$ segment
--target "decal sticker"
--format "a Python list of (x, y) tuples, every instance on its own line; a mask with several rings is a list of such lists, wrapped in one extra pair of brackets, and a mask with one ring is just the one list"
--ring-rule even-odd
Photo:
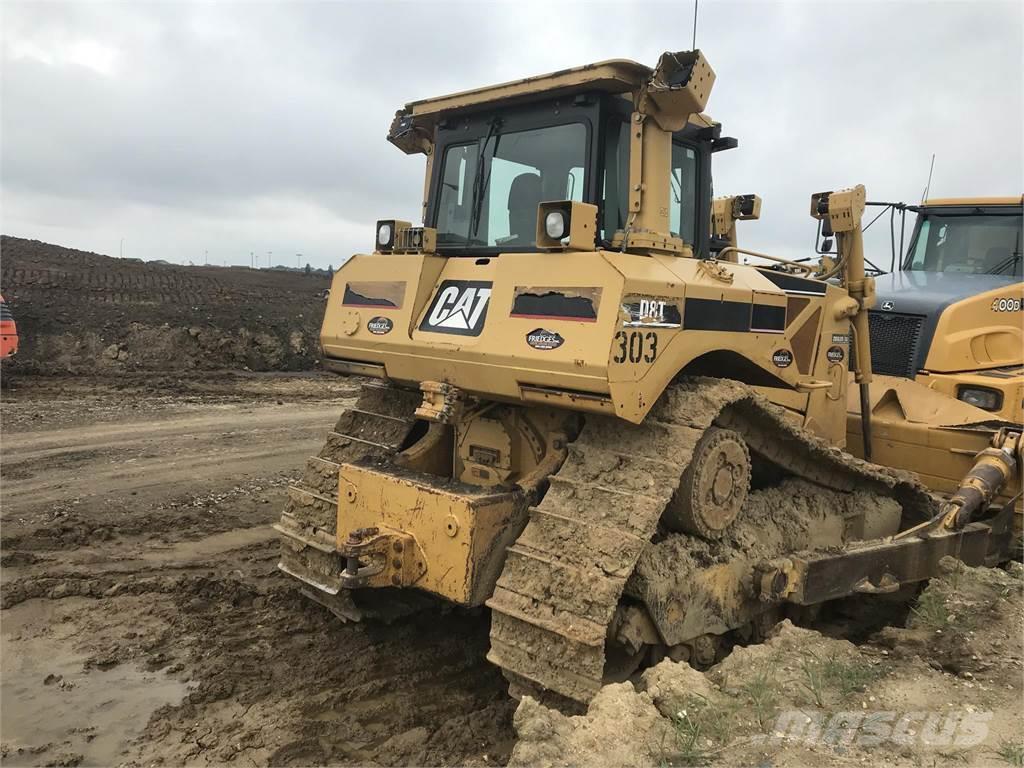
[(688, 298), (685, 302), (684, 311), (684, 327), (688, 330), (709, 330), (739, 332), (749, 332), (752, 309), (751, 302), (719, 300), (714, 299)]
[(750, 331), (757, 332), (781, 333), (785, 330), (786, 312), (786, 307), (754, 303), (751, 310)]
[(367, 324), (367, 328), (373, 335), (383, 335), (389, 333), (393, 328), (393, 323), (391, 319), (386, 317), (378, 316), (369, 320)]
[(363, 282), (351, 282), (346, 284), (342, 300), (342, 306), (394, 308), (401, 308), (406, 286), (405, 282), (397, 281), (367, 281)]
[(645, 362), (652, 363), (656, 360), (658, 352), (658, 337), (656, 333), (652, 332), (633, 331), (628, 333), (624, 331), (618, 331), (614, 337), (617, 348), (613, 356), (613, 362), (618, 363), (630, 362), (635, 363)]
[(822, 281), (801, 278), (770, 268), (759, 268), (759, 272), (787, 294), (819, 296), (823, 296), (826, 291), (826, 283)]
[(781, 368), (789, 367), (793, 361), (793, 355), (791, 351), (787, 349), (779, 349), (772, 354), (772, 361), (775, 366)]
[(845, 357), (845, 353), (842, 347), (838, 346), (832, 346), (827, 351), (826, 356), (828, 360), (833, 363), (838, 363), (843, 361)]
[(622, 311), (629, 319), (623, 321), (623, 326), (632, 327), (679, 328), (683, 325), (679, 308), (675, 300), (668, 298), (664, 299), (652, 297), (626, 296), (622, 304)]
[(601, 287), (541, 288), (519, 286), (515, 288), (510, 316), (519, 318), (571, 320), (585, 322), (596, 322), (601, 293)]
[(537, 328), (527, 334), (526, 339), (527, 344), (533, 348), (539, 350), (551, 350), (560, 347), (564, 342), (564, 338), (556, 332), (549, 331), (541, 328)]
[(1024, 300), (1016, 298), (996, 298), (991, 305), (992, 312), (1020, 312), (1024, 307)]
[(833, 344), (844, 344), (848, 345), (850, 342), (850, 334), (843, 334), (833, 333), (831, 339)]
[(892, 311), (895, 306), (895, 302), (891, 300), (887, 300), (881, 303), (881, 309), (885, 311)]
[(478, 336), (484, 327), (492, 285), (490, 281), (444, 280), (439, 286), (434, 298), (420, 325), (419, 330), (432, 332), (471, 336)]

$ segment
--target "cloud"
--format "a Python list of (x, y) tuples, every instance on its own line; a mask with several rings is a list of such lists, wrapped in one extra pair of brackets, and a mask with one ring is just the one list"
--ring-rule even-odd
[[(608, 58), (632, 58), (652, 65), (663, 50), (689, 47), (693, 9), (688, 3), (68, 3), (8, 3), (4, 4), (0, 162), (4, 232), (116, 254), (124, 237), (127, 255), (187, 262), (209, 250), (211, 260), (247, 264), (251, 253), (301, 254), (321, 266), (370, 247), (377, 217), (418, 218), (424, 158), (405, 156), (383, 140), (395, 108), (407, 101)], [(933, 192), (950, 195), (1019, 193), (1024, 186), (1021, 43), (1024, 13), (1019, 3), (823, 2), (701, 3), (697, 40), (719, 75), (708, 109), (742, 145), (715, 158), (715, 193), (757, 192), (765, 199), (762, 221), (741, 225), (741, 239), (752, 247), (796, 256), (810, 248), (814, 229), (806, 210), (810, 192), (864, 182), (873, 198), (916, 200), (924, 185), (932, 152), (937, 155)]]

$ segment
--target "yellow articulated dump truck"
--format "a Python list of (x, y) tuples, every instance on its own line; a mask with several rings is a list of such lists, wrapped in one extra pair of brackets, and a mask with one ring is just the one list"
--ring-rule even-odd
[[(427, 158), (421, 227), (395, 218), (377, 221), (374, 252), (355, 255), (336, 273), (320, 336), (325, 368), (368, 380), (293, 488), (279, 524), (282, 570), (298, 580), (304, 592), (345, 619), (393, 615), (422, 594), (460, 606), (491, 608), (491, 661), (503, 670), (514, 696), (526, 693), (570, 707), (585, 703), (609, 680), (620, 680), (665, 656), (710, 665), (734, 644), (756, 641), (778, 618), (843, 596), (891, 592), (929, 577), (945, 553), (979, 564), (1004, 560), (1010, 543), (1004, 513), (989, 502), (1017, 477), (1019, 433), (1009, 433), (952, 499), (940, 505), (914, 476), (845, 454), (850, 343), (859, 349), (858, 382), (870, 382), (867, 316), (875, 287), (864, 271), (861, 223), (864, 187), (813, 195), (810, 213), (835, 233), (840, 254), (822, 270), (778, 259), (768, 268), (712, 257), (711, 157), (737, 145), (704, 110), (716, 76), (699, 50), (664, 54), (654, 68), (619, 59), (410, 104), (398, 111), (387, 138), (402, 151)], [(752, 204), (740, 203), (735, 215), (750, 217)]]
[[(988, 446), (998, 429), (1018, 430), (1024, 418), (1024, 294), (1022, 241), (1023, 197), (933, 199), (916, 206), (886, 203), (899, 217), (899, 230), (903, 233), (905, 212), (917, 213), (906, 249), (894, 245), (889, 272), (875, 277), (877, 302), (868, 313), (874, 381), (871, 388), (873, 434), (870, 453), (873, 461), (914, 471), (932, 488), (947, 493), (954, 491), (978, 452)], [(859, 398), (850, 398), (849, 450), (863, 456)]]
[(926, 386), (1012, 422), (1024, 423), (1024, 257), (1022, 196), (1002, 198), (974, 198), (930, 200), (917, 207), (917, 220), (900, 270), (876, 279), (879, 301), (871, 315), (873, 366), (889, 375), (911, 377)]

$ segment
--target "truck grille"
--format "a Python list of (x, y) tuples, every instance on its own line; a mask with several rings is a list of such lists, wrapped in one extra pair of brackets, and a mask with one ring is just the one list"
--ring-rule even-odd
[(873, 373), (911, 378), (916, 374), (918, 351), (924, 316), (874, 311), (869, 311), (869, 323), (872, 364)]

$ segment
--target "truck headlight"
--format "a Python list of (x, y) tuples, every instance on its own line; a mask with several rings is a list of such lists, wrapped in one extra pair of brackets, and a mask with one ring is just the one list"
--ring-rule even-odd
[(968, 404), (987, 411), (997, 411), (1002, 405), (1003, 396), (1001, 391), (985, 387), (965, 386), (958, 387), (958, 399)]

